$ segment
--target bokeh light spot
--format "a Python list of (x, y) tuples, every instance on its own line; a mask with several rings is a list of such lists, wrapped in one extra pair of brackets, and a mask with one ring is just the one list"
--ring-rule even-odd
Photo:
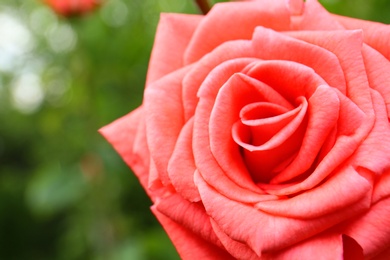
[(114, 27), (119, 27), (125, 24), (127, 21), (129, 11), (128, 8), (125, 3), (119, 0), (114, 0), (107, 2), (101, 12), (101, 16), (104, 22), (108, 25)]
[(12, 86), (11, 92), (12, 98), (12, 103), (15, 108), (21, 112), (26, 114), (30, 114), (36, 111), (44, 100), (44, 94), (39, 77), (35, 74), (30, 73), (26, 73), (17, 78)]
[(17, 17), (4, 12), (0, 14), (0, 70), (10, 72), (18, 65), (18, 61), (25, 55), (32, 50), (34, 46), (34, 42), (31, 34), (24, 24), (20, 21), (19, 21)]
[(59, 53), (62, 52), (69, 52), (73, 50), (77, 42), (77, 36), (71, 26), (65, 23), (62, 23), (58, 24), (54, 24), (48, 31), (46, 35), (50, 48), (54, 51)]

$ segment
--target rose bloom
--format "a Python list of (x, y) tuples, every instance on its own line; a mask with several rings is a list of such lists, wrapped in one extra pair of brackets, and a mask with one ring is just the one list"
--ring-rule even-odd
[(78, 15), (89, 12), (96, 8), (99, 4), (99, 0), (45, 0), (48, 5), (57, 13), (65, 16)]
[(216, 4), (207, 15), (163, 14), (159, 23), (148, 72), (143, 104), (136, 110), (101, 129), (102, 133), (134, 171), (153, 202), (152, 210), (170, 237), (182, 259), (390, 259), (390, 31), (387, 25), (329, 14), (317, 1), (259, 0)]

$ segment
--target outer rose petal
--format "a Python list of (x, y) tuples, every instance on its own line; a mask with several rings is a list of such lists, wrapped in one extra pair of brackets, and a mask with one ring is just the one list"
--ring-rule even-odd
[(370, 86), (379, 92), (384, 100), (387, 108), (387, 116), (390, 122), (390, 62), (378, 52), (375, 50), (365, 45), (362, 52), (365, 66)]
[(381, 200), (375, 204), (370, 207), (369, 211), (359, 218), (355, 220), (349, 225), (345, 231), (346, 234), (354, 238), (364, 249), (365, 256), (368, 258), (374, 257), (378, 255), (387, 250), (387, 254), (389, 253), (388, 251), (390, 243), (390, 218), (387, 216), (390, 216), (390, 197)]
[(184, 124), (184, 120), (181, 91), (181, 82), (184, 76), (188, 71), (190, 67), (186, 67), (174, 72), (153, 83), (145, 90), (144, 99), (144, 105), (146, 113), (146, 124), (147, 140), (151, 155), (155, 163), (159, 178), (164, 185), (166, 185), (170, 183), (169, 177), (167, 171), (169, 160), (173, 152), (177, 139)]
[(374, 108), (376, 114), (376, 118), (374, 126), (371, 131), (369, 135), (365, 138), (364, 142), (360, 145), (354, 156), (353, 160), (353, 164), (357, 167), (362, 167), (369, 170), (373, 173), (379, 175), (389, 168), (390, 154), (390, 125), (387, 119), (386, 107), (381, 96), (375, 90), (371, 90)]
[(192, 152), (192, 141), (193, 121), (192, 117), (186, 124), (183, 128), (180, 134), (171, 158), (168, 165), (168, 173), (172, 183), (177, 192), (186, 199), (193, 202), (195, 201), (199, 201), (200, 199), (199, 193), (193, 179), (194, 173), (197, 170)]
[[(389, 244), (390, 246), (390, 232), (388, 228), (390, 226), (390, 222), (388, 216), (390, 216), (390, 169), (388, 168), (383, 171), (378, 179), (374, 188), (372, 203), (373, 203), (369, 211), (362, 216), (356, 219), (348, 225), (345, 232), (357, 240), (363, 247), (367, 256), (371, 257), (376, 256), (372, 259), (389, 259), (390, 255)], [(377, 137), (372, 140), (377, 142), (378, 144), (387, 143), (381, 134), (381, 137)], [(382, 148), (378, 147), (370, 151), (374, 152)], [(379, 157), (378, 159), (379, 163), (384, 159)], [(372, 174), (371, 172), (365, 169), (361, 169), (368, 172)], [(380, 142), (378, 142), (377, 138), (380, 138)], [(385, 132), (388, 136), (389, 131)], [(373, 157), (377, 157), (374, 153)], [(389, 153), (384, 154), (388, 155)]]
[(184, 57), (186, 65), (196, 61), (219, 45), (225, 42), (238, 39), (250, 39), (256, 26), (262, 26), (282, 31), (290, 29), (290, 15), (283, 1), (276, 1), (260, 0), (264, 3), (252, 2), (233, 2), (214, 5), (208, 14), (198, 27), (189, 45)]
[[(369, 208), (370, 200), (367, 196), (357, 203), (345, 208), (342, 212), (335, 212), (316, 218), (303, 220), (270, 214), (256, 209), (252, 206), (248, 204), (243, 204), (229, 199), (220, 194), (203, 180), (200, 174), (195, 174), (195, 183), (198, 185), (201, 197), (207, 212), (219, 227), (232, 239), (246, 244), (259, 256), (267, 252), (281, 250), (311, 237), (349, 218), (365, 211)], [(351, 174), (347, 170), (344, 174)]]
[(174, 244), (178, 252), (182, 259), (215, 259), (234, 260), (234, 258), (223, 250), (217, 247), (212, 244), (205, 241), (194, 234), (180, 225), (176, 223), (169, 218), (160, 213), (155, 207), (151, 207), (152, 211), (158, 219), (166, 231), (170, 238)]
[[(299, 37), (295, 37), (295, 34), (299, 34), (301, 32), (287, 32), (279, 33), (263, 27), (257, 27), (252, 38), (252, 42), (255, 56), (261, 59), (270, 60), (282, 60), (293, 61), (307, 66), (314, 70), (317, 74), (323, 78), (329, 86), (339, 89), (342, 93), (346, 93), (346, 83), (345, 76), (337, 56), (333, 52), (304, 40), (299, 40)], [(322, 35), (322, 33), (312, 32), (314, 34)], [(285, 35), (292, 35), (292, 38)], [(332, 71), (328, 69), (332, 67)]]
[(373, 260), (386, 260), (390, 259), (390, 248), (388, 248), (388, 249), (382, 252), (378, 255), (373, 258)]
[[(153, 195), (148, 189), (149, 161), (149, 152), (147, 146), (145, 146), (146, 139), (145, 126), (143, 123), (144, 112), (142, 107), (140, 107), (127, 115), (120, 118), (108, 125), (103, 127), (99, 131), (115, 149), (129, 167), (131, 167), (149, 196)], [(140, 141), (143, 144), (138, 145)]]
[[(363, 38), (363, 32), (360, 30), (351, 31), (339, 30), (340, 31), (322, 32), (310, 32), (306, 31), (293, 33), (292, 35), (297, 38), (321, 47), (328, 50), (336, 55), (344, 73), (347, 86), (346, 96), (354, 102), (368, 115), (372, 115), (373, 108), (369, 88), (370, 88), (365, 68), (365, 66), (362, 54)], [(332, 42), (328, 40), (332, 38)]]
[(317, 0), (306, 0), (305, 4), (304, 4), (301, 16), (292, 16), (291, 30), (339, 30), (343, 28), (333, 16), (323, 7), (319, 4)]
[(259, 259), (259, 256), (244, 243), (231, 239), (228, 235), (224, 233), (224, 232), (213, 219), (211, 219), (211, 223), (214, 230), (214, 231), (223, 245), (226, 249), (231, 255), (238, 259), (252, 260)]
[(364, 41), (369, 45), (378, 51), (383, 55), (390, 61), (390, 26), (382, 23), (361, 20), (337, 15), (332, 16), (339, 21), (346, 29), (363, 29), (364, 33)]
[(199, 23), (204, 17), (200, 15), (170, 14), (161, 14), (156, 34), (154, 45), (149, 64), (146, 86), (165, 75), (183, 67), (183, 56), (185, 51), (194, 31), (197, 27)]
[(305, 259), (328, 260), (330, 259), (349, 260), (364, 260), (363, 250), (357, 242), (351, 238), (347, 236), (334, 233), (325, 233), (314, 237), (280, 252), (268, 254), (264, 255), (264, 260), (272, 260)]
[(374, 188), (373, 197), (373, 203), (375, 203), (382, 199), (389, 197), (390, 189), (390, 169), (388, 169), (384, 172), (383, 172), (379, 179), (378, 179)]
[(206, 213), (202, 204), (203, 203), (191, 203), (184, 199), (178, 194), (174, 194), (157, 201), (155, 205), (156, 209), (161, 213), (168, 217), (175, 222), (200, 237), (204, 240), (209, 242), (219, 247), (223, 248), (222, 244), (218, 239), (211, 226), (210, 219)]

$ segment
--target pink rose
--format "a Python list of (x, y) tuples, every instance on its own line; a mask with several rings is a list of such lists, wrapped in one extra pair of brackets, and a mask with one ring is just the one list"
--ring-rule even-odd
[(45, 0), (48, 5), (57, 13), (64, 16), (79, 15), (88, 12), (94, 9), (98, 6), (100, 1), (98, 0)]
[(152, 210), (167, 232), (183, 259), (343, 259), (390, 259), (390, 26), (330, 14), (316, 1), (258, 0), (254, 1), (221, 3), (214, 6), (208, 15), (163, 14), (159, 24), (149, 69), (143, 103), (138, 109), (100, 130), (135, 173), (153, 202)]

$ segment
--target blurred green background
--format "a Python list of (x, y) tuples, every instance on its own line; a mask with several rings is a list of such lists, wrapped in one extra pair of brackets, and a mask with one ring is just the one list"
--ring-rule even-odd
[[(129, 112), (141, 103), (144, 82), (155, 30), (160, 12), (198, 13), (197, 8), (191, 0), (108, 0), (97, 10), (84, 16), (66, 18), (57, 16), (51, 9), (37, 0), (0, 0), (0, 259), (149, 259), (153, 260), (178, 259), (177, 254), (166, 235), (149, 210), (151, 204), (137, 180), (115, 152), (97, 132), (99, 128)], [(385, 0), (323, 0), (323, 4), (332, 12), (367, 19), (390, 23), (390, 2)]]

